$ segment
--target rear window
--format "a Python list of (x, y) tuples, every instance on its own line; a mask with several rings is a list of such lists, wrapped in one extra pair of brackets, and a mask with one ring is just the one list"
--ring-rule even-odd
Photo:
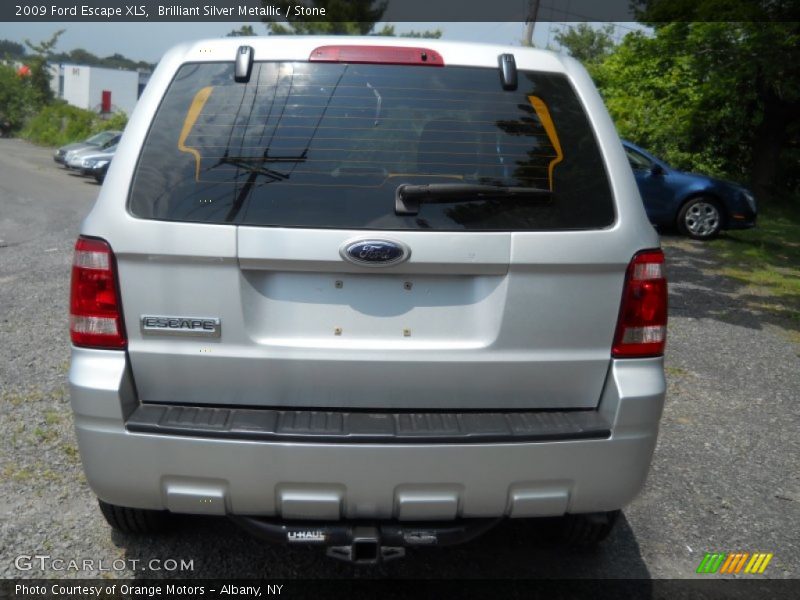
[[(255, 62), (249, 84), (235, 83), (232, 63), (187, 64), (181, 67), (167, 91), (145, 141), (132, 186), (129, 208), (134, 216), (150, 219), (263, 226), (361, 229), (510, 230), (594, 229), (611, 225), (615, 214), (606, 171), (588, 120), (565, 75), (520, 71), (518, 90), (503, 91), (498, 69), (285, 62)], [(395, 197), (398, 186), (450, 183), (550, 189), (552, 193), (541, 197), (451, 196), (420, 204), (417, 215), (395, 214)]]

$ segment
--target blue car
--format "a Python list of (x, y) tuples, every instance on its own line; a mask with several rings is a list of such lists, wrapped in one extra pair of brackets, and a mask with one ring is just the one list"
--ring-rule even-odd
[(634, 144), (624, 140), (622, 142), (635, 176), (647, 215), (652, 224), (659, 227), (677, 227), (678, 231), (694, 239), (707, 240), (716, 237), (721, 230), (750, 228), (755, 226), (757, 213), (756, 201), (751, 191), (737, 184), (707, 176), (679, 171)]

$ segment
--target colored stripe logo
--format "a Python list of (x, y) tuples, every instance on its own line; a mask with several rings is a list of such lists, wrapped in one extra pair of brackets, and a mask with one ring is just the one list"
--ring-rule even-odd
[(697, 569), (695, 573), (706, 574), (737, 574), (741, 573), (748, 574), (763, 574), (774, 555), (771, 553), (755, 553), (739, 552), (737, 553), (705, 553), (704, 557)]

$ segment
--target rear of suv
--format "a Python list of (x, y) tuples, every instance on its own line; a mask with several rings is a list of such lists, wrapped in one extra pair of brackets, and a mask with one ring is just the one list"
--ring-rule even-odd
[(586, 71), (573, 59), (531, 49), (399, 39), (298, 37), (212, 40), (177, 46), (162, 59), (131, 118), (96, 204), (83, 225), (74, 258), (71, 305), (72, 360), (69, 378), (79, 446), (87, 478), (112, 526), (130, 533), (156, 530), (173, 513), (227, 515), (270, 540), (325, 545), (333, 556), (364, 562), (401, 555), (405, 546), (447, 544), (469, 539), (503, 518), (559, 517), (571, 536), (594, 542), (608, 534), (617, 514), (642, 488), (654, 448), (665, 391), (663, 361), (666, 327), (666, 288), (657, 236), (649, 223), (615, 129)]

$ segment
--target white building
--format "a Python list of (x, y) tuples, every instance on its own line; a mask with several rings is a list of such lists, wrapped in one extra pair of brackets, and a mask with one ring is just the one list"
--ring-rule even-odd
[(77, 107), (98, 112), (123, 112), (130, 115), (151, 74), (135, 71), (68, 64), (61, 64), (54, 68), (54, 77), (51, 84), (56, 96)]

